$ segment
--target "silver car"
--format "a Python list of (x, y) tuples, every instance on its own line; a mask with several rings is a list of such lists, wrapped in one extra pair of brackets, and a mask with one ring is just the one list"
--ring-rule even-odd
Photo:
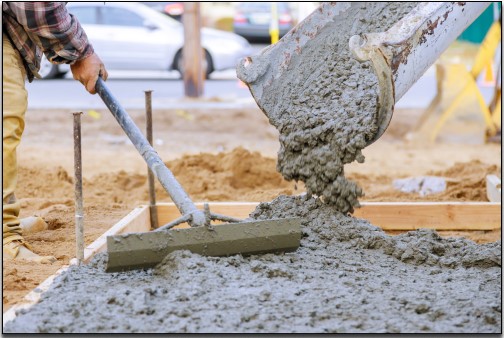
[[(183, 30), (183, 24), (140, 3), (130, 2), (72, 2), (68, 4), (68, 11), (76, 16), (84, 29), (95, 50), (109, 70), (177, 70), (182, 73), (182, 49), (184, 41)], [(245, 39), (233, 33), (207, 28), (201, 28), (201, 39), (205, 54), (204, 67), (206, 76), (216, 70), (234, 68), (239, 59), (252, 54), (252, 47)], [(69, 65), (53, 65), (43, 56), (40, 74), (43, 78), (52, 78), (61, 76), (69, 70)]]

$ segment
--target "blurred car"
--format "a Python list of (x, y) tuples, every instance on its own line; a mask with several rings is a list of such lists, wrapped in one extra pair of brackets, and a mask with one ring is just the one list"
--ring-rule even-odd
[[(271, 8), (272, 4), (271, 2), (243, 2), (237, 4), (233, 24), (233, 29), (235, 33), (248, 39), (259, 38), (265, 39), (270, 37)], [(295, 25), (289, 4), (284, 2), (277, 2), (277, 6), (280, 36), (281, 37), (286, 34)]]
[[(128, 2), (96, 2), (72, 2), (67, 4), (69, 12), (76, 16), (82, 25), (95, 50), (109, 70), (178, 70), (182, 75), (182, 48), (184, 43), (183, 24), (140, 3)], [(230, 32), (226, 32), (208, 28), (201, 28), (201, 42), (205, 54), (203, 67), (207, 78), (212, 71), (234, 68), (239, 59), (252, 54), (252, 48), (246, 39)], [(40, 73), (43, 78), (52, 78), (60, 76), (69, 71), (69, 65), (53, 65), (43, 56)]]
[(182, 15), (184, 11), (184, 7), (182, 2), (143, 2), (141, 3), (171, 17), (177, 20), (177, 21), (181, 21)]

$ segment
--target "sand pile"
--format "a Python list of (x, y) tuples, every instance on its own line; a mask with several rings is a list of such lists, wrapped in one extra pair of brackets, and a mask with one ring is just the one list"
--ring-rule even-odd
[(353, 173), (348, 175), (349, 178), (358, 182), (363, 188), (365, 192), (364, 200), (369, 201), (468, 201), (473, 201), (488, 202), (486, 191), (486, 176), (492, 174), (500, 176), (501, 170), (499, 166), (487, 164), (477, 160), (461, 163), (456, 163), (452, 166), (444, 170), (432, 171), (425, 172), (425, 175), (436, 176), (445, 178), (447, 185), (446, 190), (440, 193), (424, 196), (413, 193), (405, 193), (393, 188), (393, 180), (399, 178), (404, 178), (408, 176), (394, 177), (387, 175), (374, 175), (370, 174), (366, 175)]
[[(195, 155), (186, 155), (166, 163), (189, 195), (196, 201), (259, 201), (270, 200), (282, 194), (290, 195), (296, 192), (296, 183), (285, 181), (275, 168), (276, 164), (275, 159), (262, 156), (259, 152), (254, 152), (238, 147), (231, 151), (214, 154), (202, 153)], [(147, 178), (145, 174), (132, 173), (121, 170), (117, 172), (103, 173), (84, 180), (84, 199), (90, 203), (105, 203), (117, 207), (125, 206), (131, 208), (148, 201)], [(30, 203), (36, 204), (36, 208), (40, 210), (54, 204), (54, 196), (61, 196), (59, 203), (70, 207), (74, 205), (73, 194), (73, 173), (69, 173), (61, 167), (50, 170), (44, 170), (21, 168), (19, 173), (21, 182), (19, 189), (18, 196), (28, 196), (33, 197), (24, 201), (24, 208)], [(170, 201), (169, 195), (156, 180), (156, 191), (159, 201)]]
[(500, 178), (501, 172), (499, 166), (485, 164), (478, 160), (473, 160), (467, 163), (457, 163), (453, 166), (445, 170), (433, 171), (428, 174), (447, 178), (447, 190), (439, 195), (440, 198), (448, 200), (475, 201), (487, 201), (486, 188), (486, 176), (490, 174), (498, 175)]
[[(290, 195), (296, 193), (296, 187), (294, 183), (285, 181), (275, 168), (276, 164), (275, 159), (264, 157), (258, 152), (251, 152), (241, 147), (238, 147), (229, 152), (223, 152), (216, 154), (201, 153), (196, 155), (187, 155), (166, 163), (187, 192), (194, 200), (209, 201), (261, 201), (270, 200), (282, 194)], [(168, 196), (160, 186), (156, 191), (161, 196)]]
[(317, 200), (298, 197), (280, 197), (272, 202), (261, 204), (252, 215), (256, 218), (299, 216), (304, 218), (301, 246), (296, 252), (277, 255), (270, 254), (245, 257), (238, 255), (223, 258), (205, 257), (185, 251), (174, 252), (154, 269), (121, 273), (104, 273), (106, 258), (104, 254), (97, 256), (90, 265), (72, 268), (57, 279), (56, 284), (42, 298), (41, 302), (6, 325), (4, 332), (303, 332), (501, 332), (501, 242), (479, 246), (465, 239), (442, 239), (433, 231), (417, 231), (390, 238), (378, 228), (365, 221), (345, 216)]

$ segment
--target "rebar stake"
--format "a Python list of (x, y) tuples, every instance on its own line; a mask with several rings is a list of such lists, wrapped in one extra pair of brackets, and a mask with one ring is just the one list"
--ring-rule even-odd
[(76, 257), (79, 265), (83, 262), (84, 258), (84, 219), (83, 204), (82, 181), (82, 171), (81, 148), (81, 118), (82, 112), (73, 112), (74, 150), (74, 160), (75, 182), (75, 219), (76, 223), (75, 227), (76, 239)]
[[(148, 176), (149, 198), (149, 205), (151, 226), (154, 230), (158, 228), (158, 217), (156, 204), (155, 183), (155, 179), (154, 175), (148, 167)], [(153, 137), (152, 114), (152, 90), (146, 90), (145, 93), (146, 122), (146, 133), (147, 139), (150, 145), (153, 146)]]

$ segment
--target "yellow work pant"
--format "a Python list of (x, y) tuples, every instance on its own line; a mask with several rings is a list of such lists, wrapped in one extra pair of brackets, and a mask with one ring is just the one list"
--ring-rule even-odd
[(22, 235), (19, 217), (20, 205), (15, 196), (15, 192), (17, 181), (17, 162), (16, 149), (20, 142), (25, 124), (25, 114), (27, 107), (27, 92), (25, 88), (25, 82), (26, 74), (22, 59), (18, 51), (13, 46), (9, 39), (3, 33), (3, 142), (3, 240), (4, 244), (18, 238)]

